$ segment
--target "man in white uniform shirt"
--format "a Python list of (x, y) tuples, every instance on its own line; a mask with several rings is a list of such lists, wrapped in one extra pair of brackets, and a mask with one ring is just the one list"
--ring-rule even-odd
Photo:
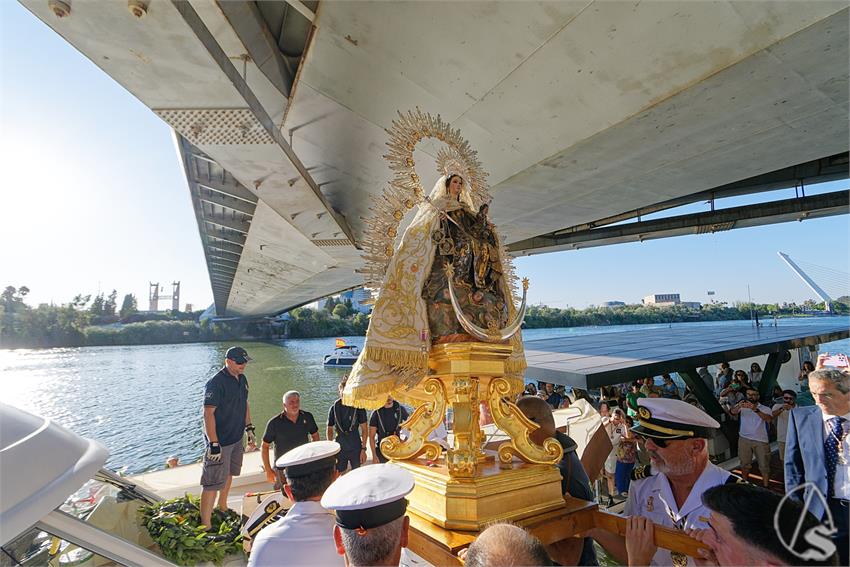
[(709, 511), (701, 501), (702, 494), (711, 487), (741, 480), (729, 472), (709, 462), (707, 440), (719, 426), (718, 422), (702, 410), (680, 400), (659, 398), (638, 399), (638, 423), (632, 430), (645, 440), (645, 446), (650, 456), (652, 472), (647, 476), (645, 469), (636, 469), (631, 485), (623, 514), (629, 517), (625, 538), (597, 528), (589, 532), (619, 563), (633, 565), (670, 565), (681, 566), (693, 563), (686, 555), (655, 547), (652, 535), (652, 523), (684, 531), (708, 528)]
[(248, 567), (258, 567), (283, 565), (292, 566), (343, 566), (344, 562), (337, 552), (333, 536), (335, 522), (333, 513), (322, 507), (320, 500), (327, 489), (337, 477), (336, 466), (336, 457), (340, 450), (340, 445), (333, 441), (317, 441), (294, 448), (283, 455), (274, 463), (279, 475), (285, 473), (286, 481), (282, 488), (294, 504), (283, 518), (261, 530), (253, 544)]
[(740, 459), (743, 480), (748, 481), (752, 463), (753, 453), (756, 456), (762, 478), (763, 487), (768, 488), (770, 479), (770, 450), (768, 434), (768, 425), (773, 419), (771, 409), (759, 403), (759, 392), (753, 388), (746, 388), (746, 399), (735, 405), (730, 411), (733, 415), (738, 415), (740, 425), (738, 447), (738, 455)]
[[(817, 406), (796, 407), (790, 414), (786, 441), (785, 470), (785, 481), (786, 493), (804, 502), (816, 517), (827, 523), (831, 516), (835, 529), (832, 539), (838, 549), (841, 566), (850, 564), (848, 526), (850, 522), (850, 445), (847, 438), (850, 427), (850, 373), (832, 368), (824, 368), (808, 373), (809, 388)], [(813, 487), (821, 494), (812, 495)], [(794, 490), (807, 484), (806, 489)]]

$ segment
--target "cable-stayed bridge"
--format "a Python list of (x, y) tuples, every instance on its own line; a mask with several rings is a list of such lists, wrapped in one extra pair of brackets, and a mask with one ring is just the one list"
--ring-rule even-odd
[(817, 265), (803, 260), (797, 260), (782, 252), (778, 252), (779, 256), (802, 281), (824, 302), (826, 311), (831, 313), (833, 300), (839, 298), (850, 298), (850, 275), (846, 272), (829, 267)]

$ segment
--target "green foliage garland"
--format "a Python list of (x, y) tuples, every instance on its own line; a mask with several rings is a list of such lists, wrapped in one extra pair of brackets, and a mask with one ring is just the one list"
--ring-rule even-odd
[(200, 524), (200, 503), (198, 498), (188, 494), (183, 497), (173, 499), (141, 507), (139, 511), (142, 525), (146, 527), (151, 537), (159, 546), (165, 558), (179, 565), (193, 565), (207, 561), (220, 564), (227, 555), (243, 553), (242, 538), (239, 532), (241, 519), (237, 513), (231, 510), (223, 511), (217, 508), (212, 513), (212, 528), (208, 531)]

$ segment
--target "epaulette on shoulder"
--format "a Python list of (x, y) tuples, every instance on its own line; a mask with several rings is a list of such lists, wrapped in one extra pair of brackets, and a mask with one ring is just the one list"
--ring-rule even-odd
[(633, 481), (640, 480), (651, 476), (651, 465), (638, 465), (633, 468), (629, 478)]
[(748, 482), (744, 480), (744, 479), (734, 474), (730, 474), (730, 475), (723, 484), (738, 484), (736, 483), (744, 484)]

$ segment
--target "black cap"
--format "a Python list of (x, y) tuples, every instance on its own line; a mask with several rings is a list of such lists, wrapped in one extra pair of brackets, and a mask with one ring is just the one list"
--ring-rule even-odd
[(244, 364), (251, 360), (246, 350), (241, 347), (235, 346), (228, 349), (226, 353), (226, 358), (232, 360), (238, 364)]

